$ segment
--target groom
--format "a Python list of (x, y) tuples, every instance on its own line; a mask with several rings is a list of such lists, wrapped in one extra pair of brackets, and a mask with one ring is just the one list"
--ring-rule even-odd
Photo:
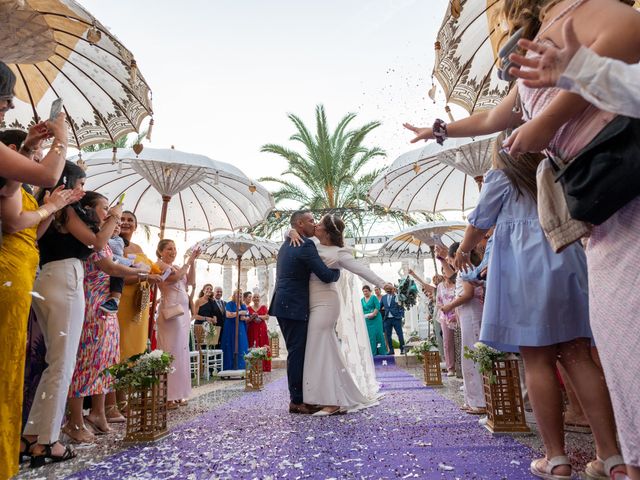
[(314, 273), (321, 281), (328, 283), (337, 281), (341, 271), (334, 269), (329, 269), (320, 258), (315, 245), (308, 237), (314, 236), (315, 228), (315, 221), (309, 210), (294, 212), (291, 217), (291, 227), (297, 231), (304, 240), (300, 247), (293, 247), (288, 237), (283, 243), (278, 253), (275, 288), (269, 311), (270, 316), (276, 316), (282, 332), (288, 353), (287, 364), (288, 385), (290, 394), (289, 413), (312, 414), (317, 410), (303, 402), (303, 372), (309, 313), (309, 286), (310, 274)]

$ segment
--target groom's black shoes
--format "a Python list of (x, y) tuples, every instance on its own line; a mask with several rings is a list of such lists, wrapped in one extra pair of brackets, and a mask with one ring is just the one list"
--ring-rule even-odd
[(289, 413), (298, 414), (308, 414), (310, 415), (318, 411), (323, 407), (317, 407), (309, 405), (304, 403), (299, 404), (289, 403)]

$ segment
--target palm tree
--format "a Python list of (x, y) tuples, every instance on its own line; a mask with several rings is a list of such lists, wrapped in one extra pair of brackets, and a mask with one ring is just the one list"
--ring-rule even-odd
[[(304, 154), (284, 146), (273, 144), (265, 144), (260, 151), (279, 155), (287, 161), (288, 167), (280, 177), (262, 177), (259, 181), (276, 183), (281, 187), (272, 194), (277, 204), (287, 201), (297, 203), (297, 209), (308, 209), (318, 215), (330, 212), (339, 214), (345, 222), (348, 236), (365, 235), (367, 227), (382, 216), (386, 215), (404, 225), (416, 223), (411, 217), (400, 212), (389, 211), (374, 205), (367, 199), (367, 193), (381, 170), (377, 169), (365, 172), (367, 166), (375, 158), (385, 156), (385, 152), (380, 147), (364, 147), (365, 136), (382, 124), (375, 120), (355, 129), (349, 129), (351, 122), (356, 118), (356, 113), (349, 113), (341, 119), (334, 131), (330, 132), (323, 105), (316, 105), (316, 130), (314, 135), (297, 115), (291, 114), (287, 115), (297, 130), (289, 139), (304, 146)], [(285, 210), (275, 210), (264, 223), (252, 229), (252, 233), (268, 236), (287, 225), (289, 212)]]

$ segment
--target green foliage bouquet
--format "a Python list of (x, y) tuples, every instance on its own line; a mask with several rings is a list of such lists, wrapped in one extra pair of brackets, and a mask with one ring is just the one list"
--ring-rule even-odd
[(273, 331), (269, 331), (268, 333), (268, 337), (271, 338), (279, 338), (279, 334), (277, 330), (276, 332), (275, 330)]
[(414, 281), (409, 275), (404, 278), (399, 280), (397, 298), (398, 303), (404, 310), (408, 310), (417, 304), (418, 289)]
[(424, 355), (426, 352), (438, 350), (438, 347), (434, 336), (422, 342), (420, 345), (413, 347), (409, 352), (415, 354), (417, 358), (422, 362)]
[(159, 375), (163, 374), (170, 373), (172, 369), (171, 365), (174, 359), (172, 355), (161, 350), (156, 350), (149, 352), (132, 356), (115, 365), (111, 366), (108, 370), (115, 379), (115, 385), (117, 389), (148, 387), (159, 382)]
[(210, 322), (204, 322), (203, 327), (205, 334), (205, 340), (208, 346), (217, 343), (218, 338), (217, 335), (217, 331), (218, 327)]
[(493, 362), (497, 360), (501, 360), (505, 358), (506, 354), (486, 345), (481, 342), (475, 342), (473, 350), (465, 346), (464, 351), (464, 357), (473, 361), (476, 365), (480, 373), (489, 375), (491, 384), (496, 382), (496, 378), (493, 372)]

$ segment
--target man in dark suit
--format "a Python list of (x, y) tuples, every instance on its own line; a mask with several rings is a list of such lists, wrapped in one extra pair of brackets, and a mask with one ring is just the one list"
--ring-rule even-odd
[(220, 329), (220, 334), (218, 338), (218, 342), (215, 347), (217, 349), (221, 349), (221, 344), (222, 334), (226, 317), (226, 306), (225, 302), (223, 298), (223, 288), (217, 285), (214, 289), (214, 295), (212, 311), (216, 319), (216, 324)]
[(386, 285), (385, 290), (386, 294), (382, 298), (381, 302), (384, 309), (384, 314), (383, 327), (385, 337), (388, 343), (389, 351), (391, 355), (395, 354), (392, 341), (392, 333), (394, 328), (398, 337), (400, 346), (400, 353), (403, 353), (404, 347), (404, 340), (402, 328), (404, 316), (404, 310), (397, 302), (397, 298), (393, 287)]
[(313, 413), (317, 410), (303, 402), (303, 372), (309, 313), (309, 286), (310, 274), (314, 273), (321, 281), (328, 283), (337, 281), (341, 271), (334, 269), (329, 269), (320, 258), (315, 245), (308, 237), (313, 236), (315, 231), (315, 221), (310, 211), (298, 211), (293, 213), (290, 221), (292, 228), (296, 230), (304, 240), (302, 246), (294, 247), (287, 238), (278, 251), (275, 288), (268, 314), (277, 317), (285, 342), (288, 353), (287, 364), (287, 371), (290, 400), (289, 413)]

